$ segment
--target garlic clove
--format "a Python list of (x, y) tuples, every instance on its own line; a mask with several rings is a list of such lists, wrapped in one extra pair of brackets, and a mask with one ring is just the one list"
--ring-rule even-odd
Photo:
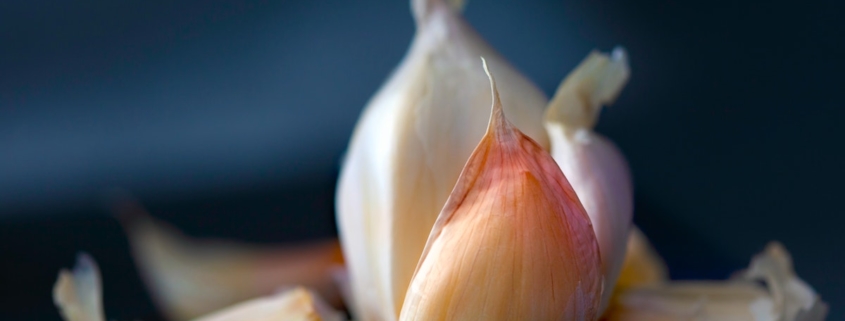
[(779, 243), (771, 243), (764, 252), (753, 259), (749, 269), (739, 273), (736, 278), (726, 281), (679, 281), (637, 286), (621, 289), (616, 295), (605, 317), (605, 321), (652, 320), (680, 321), (693, 320), (759, 321), (821, 321), (826, 318), (828, 307), (813, 290), (794, 273), (790, 257)]
[(295, 285), (303, 285), (316, 290), (336, 306), (341, 306), (338, 290), (331, 277), (334, 270), (343, 266), (340, 246), (336, 240), (293, 246), (261, 246), (221, 240), (190, 239), (173, 227), (150, 217), (143, 209), (133, 203), (124, 203), (118, 210), (128, 235), (134, 258), (155, 303), (170, 320), (187, 320), (253, 297), (271, 294), (281, 287)]
[(494, 102), (487, 132), (467, 162), (455, 187), (433, 228), (407, 293), (399, 320), (595, 320), (601, 296), (602, 280), (598, 245), (589, 218), (562, 172), (548, 153), (538, 144), (522, 133), (506, 119), (492, 74), (490, 79)]
[(431, 228), (457, 180), (463, 166), (486, 130), (490, 91), (485, 75), (476, 67), (478, 56), (485, 56), (491, 63), (494, 72), (503, 79), (501, 96), (507, 113), (514, 124), (544, 148), (548, 148), (548, 139), (542, 124), (543, 113), (548, 100), (540, 90), (511, 66), (464, 21), (459, 12), (460, 1), (431, 0), (413, 0), (411, 4), (416, 18), (417, 32), (408, 53), (389, 79), (368, 103), (356, 127), (343, 164), (338, 185), (337, 204), (338, 225), (357, 303), (353, 309), (358, 316), (366, 320), (394, 321)]
[(53, 298), (54, 302), (59, 309), (62, 316), (65, 321), (105, 321), (102, 299), (102, 283), (99, 269), (96, 263), (89, 255), (83, 253), (78, 256), (76, 264), (72, 272), (64, 269), (60, 271), (58, 279), (53, 288)]
[(303, 287), (298, 287), (270, 296), (254, 299), (240, 303), (222, 310), (194, 320), (195, 321), (342, 321), (347, 319), (343, 314), (334, 310), (327, 304), (320, 299), (319, 295)]
[(633, 215), (633, 188), (630, 171), (623, 155), (611, 141), (593, 131), (602, 105), (612, 102), (627, 82), (629, 73), (625, 51), (616, 48), (611, 56), (593, 52), (561, 83), (546, 112), (545, 124), (551, 143), (551, 153), (570, 182), (591, 219), (601, 249), (602, 261), (602, 272), (605, 278), (605, 287), (601, 310), (606, 308), (625, 258), (626, 245)]

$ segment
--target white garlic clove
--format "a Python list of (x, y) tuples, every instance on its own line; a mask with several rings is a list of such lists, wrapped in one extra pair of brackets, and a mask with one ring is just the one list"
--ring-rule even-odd
[(466, 161), (486, 130), (490, 91), (485, 75), (477, 66), (478, 56), (487, 57), (495, 73), (501, 76), (503, 89), (501, 95), (507, 113), (514, 124), (544, 148), (549, 147), (542, 120), (547, 97), (533, 84), (512, 67), (464, 21), (459, 11), (461, 1), (413, 0), (412, 4), (417, 24), (417, 32), (408, 53), (389, 79), (368, 103), (354, 131), (339, 179), (337, 199), (338, 225), (357, 303), (353, 310), (364, 320), (390, 321), (396, 318), (408, 285), (431, 228), (450, 193)]
[(607, 305), (624, 261), (627, 241), (633, 214), (633, 188), (630, 171), (623, 155), (611, 141), (593, 131), (601, 106), (612, 102), (627, 82), (629, 71), (624, 51), (617, 48), (611, 56), (593, 52), (561, 83), (546, 112), (545, 124), (551, 143), (551, 154), (569, 180), (590, 217), (601, 249), (602, 261), (602, 271), (605, 277), (605, 285), (602, 311)]

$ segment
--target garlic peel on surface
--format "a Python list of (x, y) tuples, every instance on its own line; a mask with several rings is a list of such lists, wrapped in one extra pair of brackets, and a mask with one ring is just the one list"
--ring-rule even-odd
[(752, 259), (749, 269), (739, 273), (733, 279), (725, 281), (677, 281), (638, 286), (622, 289), (617, 293), (604, 320), (609, 321), (649, 320), (668, 321), (717, 321), (821, 321), (826, 318), (828, 307), (813, 290), (794, 273), (790, 257), (782, 245), (773, 241), (763, 252)]
[(339, 243), (335, 240), (311, 243), (303, 245), (263, 246), (211, 239), (191, 239), (173, 227), (149, 216), (138, 204), (124, 201), (116, 209), (129, 237), (134, 259), (155, 303), (170, 320), (188, 320), (254, 297), (272, 294), (280, 287), (300, 285), (314, 289), (335, 306), (341, 306), (338, 290), (331, 277), (334, 270), (341, 267), (343, 263)]
[(486, 130), (490, 92), (486, 76), (477, 66), (478, 56), (485, 56), (491, 63), (492, 71), (503, 78), (501, 96), (505, 110), (514, 124), (544, 148), (548, 148), (548, 139), (542, 124), (543, 113), (548, 100), (540, 90), (511, 66), (464, 21), (455, 2), (435, 0), (413, 0), (412, 4), (417, 24), (417, 32), (408, 52), (392, 75), (366, 106), (353, 134), (341, 172), (337, 192), (337, 219), (356, 302), (352, 311), (364, 320), (388, 321), (396, 319), (409, 283), (432, 226), (450, 193), (466, 161)]
[(551, 153), (571, 184), (591, 219), (601, 249), (602, 261), (602, 272), (606, 278), (601, 310), (607, 305), (624, 261), (627, 241), (633, 215), (633, 187), (630, 171), (623, 155), (610, 140), (593, 131), (601, 107), (612, 102), (626, 84), (630, 74), (625, 51), (616, 48), (610, 56), (594, 51), (572, 71), (560, 85), (545, 114), (545, 124), (551, 143)]
[(61, 314), (65, 321), (105, 321), (102, 299), (102, 283), (99, 269), (96, 263), (89, 255), (82, 253), (77, 257), (77, 261), (73, 271), (61, 270), (53, 289), (53, 299)]
[[(334, 310), (312, 291), (302, 287), (296, 287), (279, 293), (242, 302), (209, 315), (198, 318), (193, 321), (341, 321), (346, 320), (343, 314)], [(105, 321), (103, 309), (103, 301), (101, 279), (100, 273), (95, 261), (86, 254), (81, 254), (72, 273), (63, 269), (54, 287), (54, 300), (60, 311), (65, 321)]]
[(602, 289), (599, 250), (589, 219), (572, 188), (552, 158), (542, 147), (522, 133), (506, 119), (492, 74), (490, 79), (494, 100), (488, 130), (467, 162), (457, 183), (432, 230), (407, 293), (399, 320), (594, 320), (597, 316)]

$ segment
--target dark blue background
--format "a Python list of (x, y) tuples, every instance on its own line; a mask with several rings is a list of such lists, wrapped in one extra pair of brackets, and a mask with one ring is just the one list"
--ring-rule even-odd
[[(254, 242), (293, 242), (334, 235), (333, 190), (340, 159), (360, 110), (403, 56), (415, 30), (407, 1), (106, 1), (0, 1), (0, 320), (59, 319), (49, 296), (58, 268), (71, 266), (77, 250), (88, 250), (102, 264), (107, 315), (113, 319), (157, 318), (135, 272), (123, 234), (101, 205), (104, 193), (117, 186), (131, 191), (155, 214), (194, 235), (237, 238)], [(604, 112), (598, 130), (615, 140), (631, 162), (636, 184), (636, 222), (650, 235), (677, 278), (723, 278), (741, 267), (770, 240), (780, 240), (792, 251), (798, 272), (832, 305), (831, 321), (845, 318), (838, 306), (845, 301), (845, 268), (842, 195), (845, 178), (843, 79), (843, 9), (833, 1), (803, 2), (757, 1), (611, 1), (469, 0), (465, 16), (488, 40), (550, 95), (561, 79), (593, 48), (608, 50), (619, 43), (629, 49), (633, 78), (615, 105)]]

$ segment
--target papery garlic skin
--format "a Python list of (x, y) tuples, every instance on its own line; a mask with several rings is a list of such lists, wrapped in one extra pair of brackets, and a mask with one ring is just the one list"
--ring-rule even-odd
[(78, 256), (76, 264), (73, 271), (61, 270), (57, 281), (54, 286), (53, 293), (53, 298), (54, 302), (59, 309), (62, 316), (65, 321), (105, 321), (102, 299), (102, 283), (99, 269), (95, 261), (88, 255), (83, 253)]
[(638, 286), (621, 289), (616, 295), (605, 317), (606, 321), (637, 321), (641, 320), (676, 321), (824, 321), (827, 314), (828, 307), (813, 290), (796, 275), (792, 268), (791, 257), (779, 243), (771, 243), (763, 253), (754, 257), (748, 270), (738, 274), (736, 278), (726, 281), (678, 281)]
[(561, 83), (547, 110), (545, 124), (551, 143), (551, 153), (573, 187), (592, 221), (602, 254), (602, 271), (605, 277), (605, 285), (602, 310), (608, 303), (624, 260), (627, 240), (633, 214), (633, 189), (630, 172), (624, 157), (611, 141), (593, 131), (601, 106), (613, 101), (628, 80), (629, 70), (624, 51), (617, 48), (611, 56), (593, 52)]
[(335, 306), (340, 306), (340, 295), (331, 275), (343, 265), (340, 246), (336, 240), (318, 242), (300, 245), (262, 246), (224, 240), (204, 239), (194, 239), (186, 236), (172, 226), (151, 217), (136, 203), (124, 202), (115, 208), (127, 232), (135, 261), (157, 307), (171, 320), (188, 320), (251, 298), (272, 294), (281, 287), (301, 285), (314, 289)]
[(431, 228), (450, 193), (467, 159), (486, 130), (490, 91), (485, 75), (477, 66), (478, 56), (485, 56), (491, 63), (494, 72), (502, 78), (502, 96), (506, 111), (514, 124), (544, 148), (549, 146), (542, 120), (547, 98), (538, 88), (514, 69), (463, 20), (459, 13), (460, 1), (414, 0), (412, 4), (418, 29), (411, 47), (399, 67), (367, 105), (353, 134), (339, 179), (337, 199), (338, 224), (355, 296), (354, 312), (362, 320), (394, 321), (402, 304), (404, 295)]
[[(221, 310), (194, 320), (195, 321), (342, 321), (346, 319), (343, 313), (334, 310), (321, 299), (317, 293), (303, 287), (296, 287), (270, 296), (256, 298), (236, 304)], [(105, 321), (103, 306), (102, 288), (100, 272), (95, 261), (86, 254), (80, 254), (73, 272), (62, 270), (54, 287), (54, 301), (65, 321)]]
[(505, 117), (491, 76), (494, 98), (494, 104), (488, 131), (470, 157), (448, 201), (437, 219), (407, 293), (400, 317), (401, 321), (422, 320), (594, 320), (598, 315), (602, 284), (599, 250), (589, 218), (570, 185), (552, 158), (544, 149), (513, 126)]

